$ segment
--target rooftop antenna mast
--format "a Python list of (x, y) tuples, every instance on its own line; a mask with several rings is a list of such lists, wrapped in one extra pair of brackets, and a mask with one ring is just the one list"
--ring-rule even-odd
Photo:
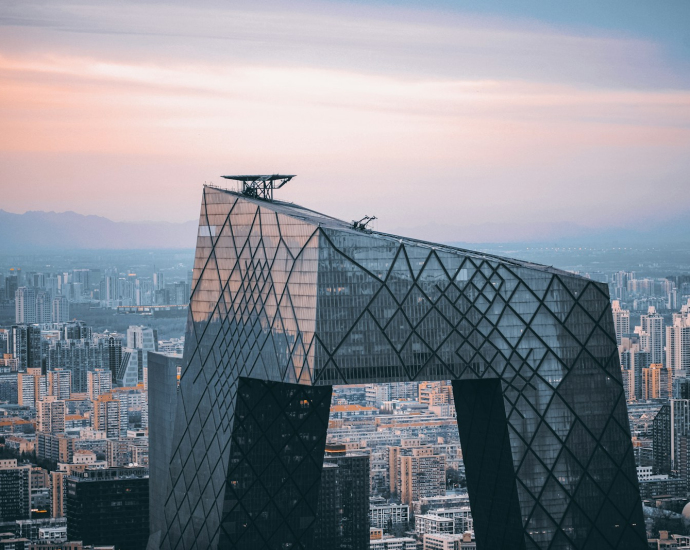
[(282, 187), (292, 179), (296, 175), (286, 175), (274, 174), (272, 175), (223, 175), (222, 178), (242, 182), (242, 194), (248, 197), (271, 201), (273, 200), (273, 191)]

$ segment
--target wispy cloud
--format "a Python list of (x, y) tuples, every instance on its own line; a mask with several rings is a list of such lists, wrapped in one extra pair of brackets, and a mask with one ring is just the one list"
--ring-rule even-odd
[[(412, 215), (457, 227), (498, 217), (506, 221), (573, 221), (592, 226), (609, 224), (615, 211), (637, 214), (690, 208), (690, 199), (682, 193), (690, 166), (690, 89), (657, 45), (630, 37), (568, 32), (536, 23), (517, 25), (498, 20), (430, 12), (303, 3), (289, 12), (276, 4), (272, 9), (131, 5), (119, 10), (107, 5), (17, 4), (0, 18), (0, 116), (5, 130), (0, 135), (0, 160), (6, 168), (0, 178), (8, 208), (38, 208), (38, 202), (127, 219), (193, 217), (199, 190), (194, 183), (228, 171), (288, 171), (300, 174), (289, 193), (290, 198), (346, 216), (359, 214), (365, 204), (384, 217), (382, 228), (405, 226)], [(103, 201), (96, 195), (117, 188), (117, 200)], [(23, 186), (9, 185), (21, 177)]]

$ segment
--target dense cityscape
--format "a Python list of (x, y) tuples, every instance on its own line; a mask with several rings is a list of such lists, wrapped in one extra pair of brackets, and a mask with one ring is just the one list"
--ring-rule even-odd
[[(0, 330), (0, 436), (0, 549), (146, 548), (149, 532), (149, 382), (155, 362), (172, 366), (156, 374), (177, 385), (182, 370), (183, 326), (192, 279), (188, 252), (161, 258), (162, 269), (141, 265), (147, 260), (126, 258), (132, 265), (93, 266), (88, 263), (67, 269), (57, 264), (39, 269), (45, 258), (32, 258), (23, 265), (4, 266), (0, 281), (0, 299), (5, 317), (14, 314)], [(368, 548), (380, 550), (443, 550), (475, 548), (474, 529), (457, 426), (453, 392), (449, 382), (396, 383), (334, 386), (315, 533), (318, 548)], [(690, 548), (688, 493), (690, 484), (690, 275), (684, 266), (677, 266), (660, 278), (657, 264), (643, 262), (634, 269), (602, 269), (591, 264), (569, 267), (608, 284), (626, 394), (637, 469), (650, 548)]]

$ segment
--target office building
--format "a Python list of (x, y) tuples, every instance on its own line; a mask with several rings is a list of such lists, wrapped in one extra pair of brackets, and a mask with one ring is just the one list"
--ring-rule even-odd
[(165, 493), (170, 459), (172, 452), (172, 439), (179, 380), (178, 374), (181, 370), (182, 356), (148, 352), (148, 372), (149, 388), (148, 392), (149, 408), (149, 459), (150, 481), (150, 523), (151, 535), (160, 536), (160, 532), (165, 528), (165, 520), (162, 507), (159, 500)]
[(114, 385), (122, 387), (132, 387), (137, 385), (139, 381), (139, 374), (143, 367), (141, 363), (142, 354), (140, 350), (126, 348), (122, 348), (122, 355), (121, 362), (115, 372), (114, 381)]
[(73, 472), (66, 480), (66, 490), (65, 509), (67, 520), (69, 540), (81, 540), (84, 544), (101, 545), (109, 544), (124, 550), (144, 550), (147, 544), (148, 532), (148, 473), (146, 468), (125, 468), (89, 469)]
[[(185, 363), (178, 398), (167, 489), (164, 497), (166, 525), (159, 539), (163, 549), (310, 547), (325, 440), (333, 385), (451, 380), (478, 548), (582, 547), (588, 544), (604, 549), (639, 550), (647, 545), (607, 285), (550, 267), (374, 232), (363, 222), (347, 223), (293, 204), (269, 200), (273, 177), (243, 178), (243, 194), (204, 187), (185, 347)], [(207, 487), (213, 497), (200, 504)]]
[(365, 547), (369, 539), (369, 455), (362, 452), (349, 452), (342, 446), (337, 445), (326, 448), (325, 462), (339, 466), (336, 472), (339, 497), (339, 518), (340, 528), (338, 548), (342, 550), (355, 550)]

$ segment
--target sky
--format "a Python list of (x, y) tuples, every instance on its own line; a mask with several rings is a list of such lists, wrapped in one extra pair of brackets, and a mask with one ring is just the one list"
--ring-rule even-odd
[(221, 174), (282, 173), (298, 176), (275, 196), (347, 219), (377, 215), (377, 229), (443, 241), (476, 240), (484, 232), (487, 241), (570, 228), (637, 227), (690, 213), (690, 4), (687, 0), (606, 2), (417, 1), (172, 2), (4, 0), (0, 14), (0, 209), (19, 213), (29, 210), (68, 211), (101, 215), (117, 221), (186, 221), (198, 216), (202, 184), (227, 185)]

